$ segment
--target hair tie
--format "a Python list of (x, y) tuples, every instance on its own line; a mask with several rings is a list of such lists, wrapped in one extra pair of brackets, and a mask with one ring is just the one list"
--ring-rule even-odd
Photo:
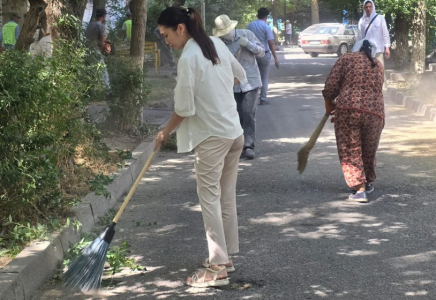
[(180, 8), (184, 9), (187, 13), (188, 15), (189, 13), (189, 8), (184, 6), (180, 6)]

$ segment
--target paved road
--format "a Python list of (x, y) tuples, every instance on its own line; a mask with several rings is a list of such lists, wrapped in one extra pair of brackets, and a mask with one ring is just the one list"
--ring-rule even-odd
[(348, 194), (338, 161), (332, 123), (328, 123), (311, 155), (306, 171), (302, 176), (297, 173), (296, 153), (308, 138), (323, 114), (323, 102), (320, 92), (326, 77), (337, 57), (330, 55), (312, 58), (302, 53), (288, 48), (286, 53), (280, 53), (283, 62), (280, 70), (273, 70), (271, 74), (270, 97), (271, 105), (258, 107), (258, 127), (257, 158), (252, 161), (241, 161), (238, 188), (238, 202), (241, 242), (241, 252), (234, 260), (237, 271), (231, 275), (231, 285), (220, 289), (195, 289), (184, 286), (183, 282), (199, 265), (207, 253), (201, 215), (196, 195), (192, 155), (161, 153), (150, 171), (145, 177), (117, 227), (116, 242), (126, 241), (132, 245), (132, 256), (149, 270), (144, 273), (126, 271), (116, 276), (113, 287), (106, 289), (98, 296), (72, 295), (62, 290), (57, 282), (48, 282), (36, 297), (40, 299), (294, 299), (369, 299), (436, 299), (435, 199), (434, 195), (436, 143), (435, 124), (388, 103), (386, 108), (387, 118), (378, 157), (379, 165), (375, 192), (370, 195), (370, 204), (358, 204), (345, 201)]

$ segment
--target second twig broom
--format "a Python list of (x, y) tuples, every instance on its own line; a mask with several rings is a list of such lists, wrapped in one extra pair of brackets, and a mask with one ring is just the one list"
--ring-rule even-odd
[(298, 171), (301, 173), (299, 174), (303, 173), (306, 167), (310, 151), (311, 151), (315, 144), (325, 124), (329, 117), (329, 114), (326, 113), (315, 130), (312, 134), (309, 140), (306, 145), (301, 148), (298, 152)]

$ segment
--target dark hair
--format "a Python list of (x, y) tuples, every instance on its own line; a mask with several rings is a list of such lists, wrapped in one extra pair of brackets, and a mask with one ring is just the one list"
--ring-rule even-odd
[(257, 15), (258, 19), (263, 19), (269, 15), (270, 13), (268, 9), (264, 7), (263, 7), (259, 9)]
[(107, 14), (105, 9), (99, 8), (101, 9), (97, 9), (96, 12), (96, 17), (99, 18), (105, 16)]
[(202, 21), (199, 12), (193, 8), (167, 7), (160, 15), (158, 21), (158, 25), (168, 27), (176, 31), (178, 24), (184, 24), (186, 27), (189, 34), (190, 34), (200, 47), (205, 58), (209, 59), (214, 65), (218, 63), (219, 59), (216, 49), (211, 39), (204, 30)]
[(364, 40), (362, 45), (360, 49), (360, 52), (364, 52), (368, 58), (371, 62), (371, 65), (373, 69), (376, 65), (374, 59), (371, 54), (371, 46), (368, 40)]

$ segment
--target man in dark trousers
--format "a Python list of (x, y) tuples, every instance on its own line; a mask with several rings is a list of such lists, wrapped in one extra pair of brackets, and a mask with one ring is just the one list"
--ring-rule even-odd
[(213, 30), (213, 35), (220, 38), (226, 45), (231, 52), (242, 66), (246, 72), (248, 81), (246, 84), (236, 84), (233, 89), (241, 125), (244, 131), (244, 145), (241, 157), (248, 159), (255, 159), (255, 154), (254, 150), (256, 134), (256, 113), (258, 98), (258, 91), (262, 84), (259, 70), (256, 58), (265, 56), (265, 50), (263, 45), (251, 31), (244, 29), (235, 29), (238, 22), (230, 19), (227, 15), (220, 15), (215, 20), (215, 27)]
[(109, 76), (104, 61), (103, 52), (105, 48), (107, 33), (106, 26), (104, 25), (106, 14), (106, 9), (96, 9), (96, 21), (90, 22), (85, 32), (85, 36), (87, 40), (87, 45), (89, 48), (92, 55), (99, 61), (103, 64), (103, 80), (105, 85), (108, 90), (110, 89), (110, 85)]

